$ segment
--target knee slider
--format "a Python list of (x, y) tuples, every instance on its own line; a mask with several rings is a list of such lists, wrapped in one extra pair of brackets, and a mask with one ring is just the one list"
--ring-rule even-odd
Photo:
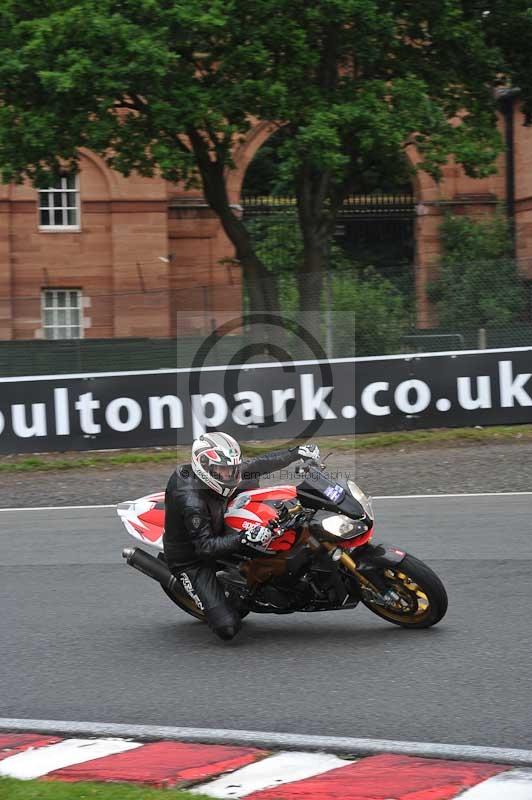
[(211, 608), (207, 612), (207, 619), (210, 627), (222, 640), (231, 640), (239, 632), (241, 625), (240, 616), (232, 609), (226, 605), (222, 605)]
[(228, 641), (234, 638), (238, 632), (241, 626), (235, 625), (226, 625), (215, 628), (215, 633), (223, 640)]

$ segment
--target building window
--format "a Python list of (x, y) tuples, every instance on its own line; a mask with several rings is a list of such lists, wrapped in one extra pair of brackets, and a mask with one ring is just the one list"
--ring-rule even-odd
[(71, 174), (57, 177), (51, 186), (39, 190), (39, 224), (41, 229), (79, 230), (80, 225), (79, 202), (79, 185), (77, 175)]
[(64, 289), (44, 289), (41, 294), (42, 316), (44, 335), (45, 339), (78, 339), (83, 337), (82, 312), (82, 290)]

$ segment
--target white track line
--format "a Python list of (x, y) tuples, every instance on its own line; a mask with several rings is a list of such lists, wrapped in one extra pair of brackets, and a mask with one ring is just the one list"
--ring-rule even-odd
[(516, 769), (496, 775), (469, 789), (459, 796), (460, 800), (532, 800), (532, 769)]
[(532, 767), (532, 750), (486, 747), (437, 743), (325, 736), (256, 731), (161, 726), (70, 721), (0, 718), (0, 732), (25, 733), (34, 732), (61, 735), (70, 735), (100, 737), (122, 737), (148, 741), (164, 740), (188, 742), (245, 745), (270, 749), (326, 752), (341, 755), (370, 755), (384, 753), (392, 753), (442, 759), (467, 760)]
[[(439, 494), (399, 495), (391, 495), (373, 496), (373, 500), (392, 500), (415, 499), (430, 499), (480, 497), (499, 497), (532, 496), (532, 491), (523, 491), (521, 492), (485, 492), (473, 493)], [(81, 509), (99, 509), (116, 508), (116, 504), (103, 504), (101, 505), (78, 505), (56, 506), (30, 507), (8, 507), (0, 508), (0, 512), (46, 511), (76, 510)]]
[(70, 510), (93, 509), (97, 509), (116, 508), (116, 504), (104, 504), (100, 505), (79, 505), (57, 506), (29, 507), (10, 507), (0, 508), (0, 512), (9, 512), (32, 511)]
[(132, 742), (119, 739), (67, 739), (62, 742), (36, 749), (32, 749), (13, 755), (0, 762), (0, 775), (24, 780), (37, 778), (58, 769), (138, 748), (142, 746), (140, 742)]
[(254, 763), (213, 781), (198, 786), (193, 789), (192, 793), (203, 793), (215, 798), (227, 799), (244, 797), (253, 792), (271, 788), (288, 783), (309, 778), (346, 765), (352, 762), (327, 754), (303, 752), (283, 752), (269, 757), (263, 761)]
[(431, 494), (395, 495), (373, 496), (373, 500), (386, 500), (419, 499), (449, 498), (486, 497), (502, 497), (525, 496), (532, 495), (532, 491), (523, 491), (521, 492), (488, 492), (466, 493)]

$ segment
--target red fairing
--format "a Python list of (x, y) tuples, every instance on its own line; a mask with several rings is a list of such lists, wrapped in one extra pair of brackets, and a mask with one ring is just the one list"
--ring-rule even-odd
[[(259, 524), (267, 526), (276, 519), (278, 512), (276, 506), (281, 500), (289, 504), (296, 501), (297, 495), (295, 487), (288, 485), (258, 489), (242, 493), (229, 502), (225, 515), (225, 527), (231, 531), (241, 531), (253, 525)], [(164, 491), (148, 495), (126, 504), (127, 508), (118, 511), (129, 533), (136, 538), (150, 543), (162, 550), (162, 537), (164, 530), (165, 509), (164, 504)], [(274, 551), (286, 551), (292, 547), (296, 539), (296, 533), (292, 530), (288, 530), (282, 536), (271, 541), (268, 548)], [(359, 536), (349, 540), (338, 540), (338, 547), (348, 550), (357, 548), (367, 543), (373, 535), (373, 528)]]
[(138, 518), (146, 527), (142, 534), (143, 536), (151, 541), (156, 541), (161, 537), (164, 530), (165, 508), (164, 504), (165, 496), (164, 491), (147, 496), (147, 500), (151, 501), (152, 507), (145, 512), (140, 514)]
[(374, 532), (373, 528), (370, 528), (368, 531), (352, 539), (348, 540), (343, 540), (338, 542), (338, 547), (342, 549), (353, 549), (361, 546), (369, 542)]
[(162, 547), (161, 541), (164, 528), (165, 510), (164, 503), (165, 495), (163, 491), (143, 497), (131, 502), (128, 509), (119, 510), (119, 514), (129, 533), (137, 538)]
[[(288, 485), (254, 490), (237, 495), (229, 504), (225, 516), (226, 526), (232, 531), (240, 531), (257, 524), (268, 525), (277, 517), (278, 512), (274, 504), (280, 501), (293, 501), (296, 497), (296, 488)], [(294, 531), (288, 530), (280, 537), (271, 541), (267, 548), (276, 551), (289, 550), (293, 545), (297, 536)]]
[(139, 516), (139, 520), (143, 523), (145, 527), (140, 529), (139, 530), (143, 538), (147, 539), (148, 541), (155, 542), (160, 539), (164, 531), (164, 509), (162, 512), (157, 509), (152, 510)]
[(233, 505), (238, 503), (239, 497), (246, 496), (250, 498), (253, 503), (259, 500), (264, 502), (273, 501), (292, 500), (297, 497), (297, 492), (296, 487), (289, 485), (280, 485), (282, 486), (260, 488), (252, 491), (246, 492), (241, 495), (237, 495), (235, 499), (229, 504), (228, 508)]

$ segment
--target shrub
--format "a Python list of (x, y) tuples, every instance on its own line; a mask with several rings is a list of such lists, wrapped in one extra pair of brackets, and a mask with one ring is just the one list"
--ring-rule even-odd
[[(352, 262), (341, 248), (333, 244), (331, 248), (329, 273), (331, 281), (330, 295), (332, 299), (332, 317), (334, 354), (338, 356), (384, 354), (396, 352), (400, 349), (400, 341), (408, 326), (407, 300), (394, 285), (372, 268)], [(253, 232), (257, 253), (267, 268), (277, 275), (281, 313), (292, 319), (297, 317), (299, 302), (296, 278), (296, 268), (301, 263), (302, 253), (301, 235), (296, 219), (289, 216), (271, 215), (252, 221), (249, 226)], [(328, 295), (324, 287), (321, 298), (321, 341), (325, 343)]]
[(515, 262), (511, 254), (511, 240), (507, 221), (499, 215), (481, 220), (460, 216), (448, 216), (440, 228), (443, 253), (440, 263), (438, 279), (429, 286), (429, 300), (436, 304), (441, 327), (472, 328), (504, 326), (516, 322), (524, 306), (524, 288), (517, 274)]
[(333, 276), (332, 283), (335, 354), (343, 356), (354, 355), (360, 356), (371, 355), (382, 355), (400, 351), (400, 341), (408, 326), (408, 316), (404, 299), (391, 282), (381, 276), (371, 268), (367, 268), (360, 274), (337, 274)]

